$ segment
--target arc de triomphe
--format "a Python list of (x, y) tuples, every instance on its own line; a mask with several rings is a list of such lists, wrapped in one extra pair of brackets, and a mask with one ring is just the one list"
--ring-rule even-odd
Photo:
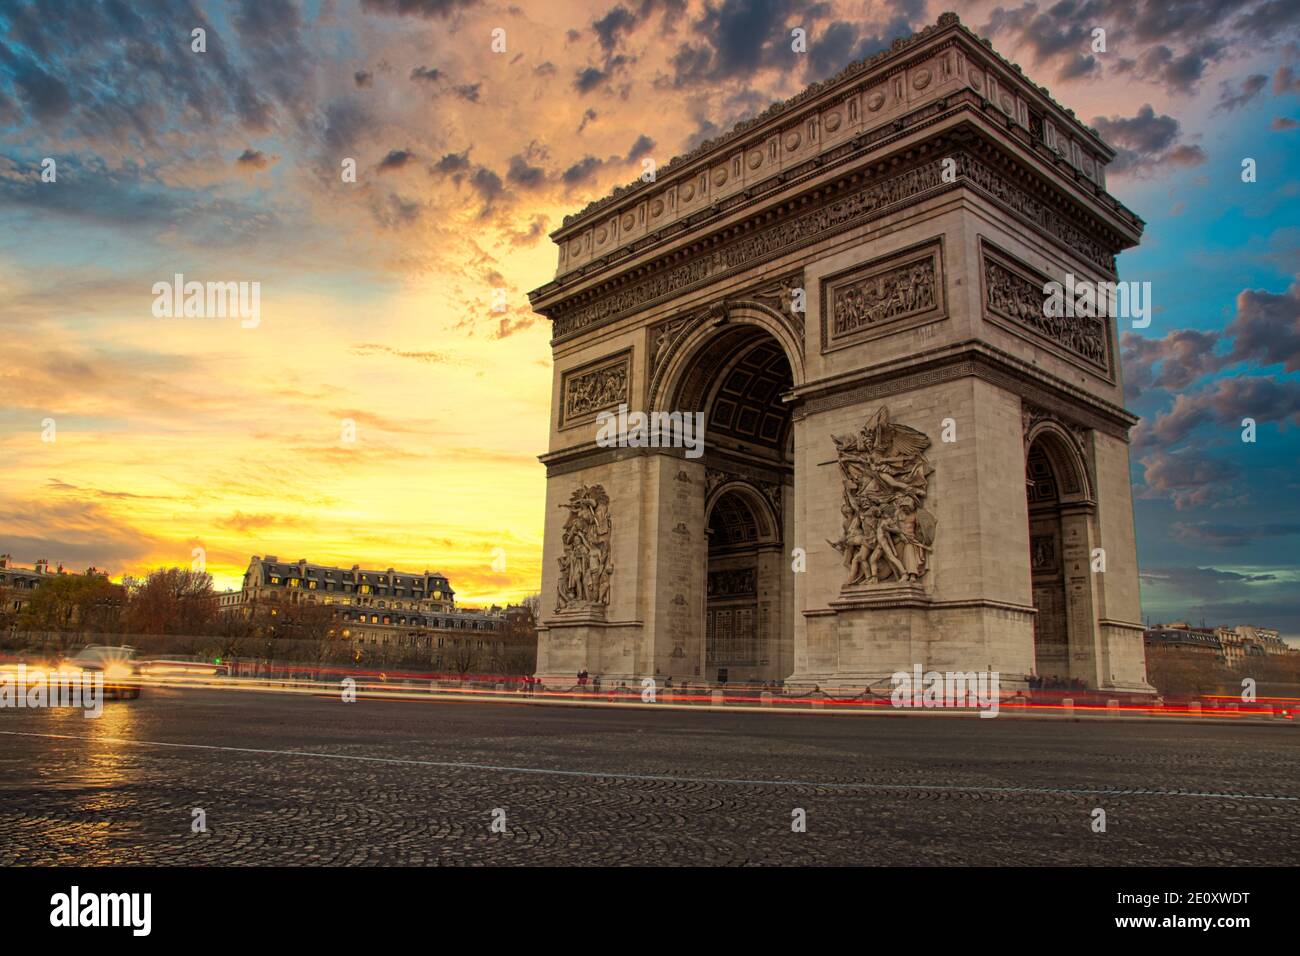
[[(1129, 473), (1128, 431), (1137, 420), (1123, 408), (1115, 319), (1044, 315), (1045, 282), (1116, 281), (1114, 254), (1138, 243), (1144, 223), (1105, 191), (1106, 143), (948, 13), (932, 26), (784, 102), (566, 220), (552, 236), (560, 249), (556, 278), (531, 294), (533, 308), (552, 321), (554, 369), (538, 675), (563, 686), (581, 669), (614, 680), (766, 681), (862, 688), (900, 670), (996, 670), (1011, 688), (1031, 674), (1069, 678), (1112, 692), (1147, 692)], [(707, 428), (702, 452), (654, 445), (633, 427), (611, 443), (608, 414), (702, 411)]]

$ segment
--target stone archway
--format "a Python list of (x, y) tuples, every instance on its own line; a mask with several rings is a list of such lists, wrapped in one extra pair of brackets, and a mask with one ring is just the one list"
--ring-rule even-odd
[[(1124, 410), (1117, 325), (1102, 318), (1044, 317), (1043, 288), (1066, 278), (1116, 282), (1115, 254), (1138, 243), (1143, 222), (1104, 191), (1111, 148), (993, 53), (949, 14), (934, 26), (670, 163), (658, 176), (593, 203), (556, 229), (557, 271), (529, 300), (553, 325), (554, 388), (549, 435), (542, 593), (555, 598), (539, 625), (538, 674), (558, 684), (583, 669), (610, 677), (709, 680), (707, 634), (710, 569), (761, 544), (781, 549), (782, 584), (770, 597), (773, 655), (738, 654), (790, 685), (855, 688), (887, 682), (898, 670), (997, 671), (1005, 688), (1020, 687), (1035, 662), (1031, 520), (1023, 481), (1029, 451), (1056, 483), (1057, 501), (1034, 503), (1058, 542), (1068, 673), (1109, 692), (1151, 693), (1145, 681), (1127, 439), (1136, 418)], [(601, 418), (681, 420), (705, 431), (705, 445), (611, 440)], [(732, 528), (760, 526), (767, 509), (772, 540), (710, 547)], [(1091, 572), (1090, 556), (1106, 551), (1107, 571)], [(595, 585), (579, 587), (574, 568), (587, 568)], [(760, 627), (765, 585), (753, 581)], [(742, 580), (725, 596), (749, 600)]]
[(785, 500), (793, 486), (792, 415), (782, 398), (794, 384), (791, 356), (762, 321), (722, 321), (703, 326), (682, 352), (670, 384), (668, 408), (703, 412), (706, 426), (703, 462), (705, 493), (697, 521), (705, 539), (698, 583), (704, 598), (700, 625), (702, 658), (698, 674), (711, 681), (742, 682), (773, 681), (787, 677), (793, 666), (793, 606), (789, 577), (785, 572), (783, 543), (791, 532), (784, 526)]
[(781, 611), (784, 583), (781, 531), (770, 504), (754, 486), (732, 478), (711, 491), (706, 507), (707, 536), (704, 673), (708, 679), (726, 683), (778, 680), (787, 675), (778, 673), (784, 625)]
[(1097, 686), (1095, 639), (1090, 596), (1093, 556), (1088, 545), (1095, 537), (1095, 508), (1084, 457), (1075, 438), (1062, 424), (1043, 420), (1032, 427), (1026, 437), (1025, 478), (1028, 516), (1032, 602), (1036, 613), (1033, 627), (1034, 647), (1034, 672), (1047, 687), (1061, 688), (1077, 681), (1089, 687)]

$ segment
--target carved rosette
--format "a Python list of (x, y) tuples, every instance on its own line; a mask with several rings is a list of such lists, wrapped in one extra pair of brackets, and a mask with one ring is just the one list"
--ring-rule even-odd
[(857, 434), (831, 437), (836, 446), (843, 493), (843, 532), (839, 541), (829, 543), (839, 552), (848, 571), (845, 587), (867, 584), (917, 585), (928, 573), (937, 519), (924, 506), (933, 469), (924, 454), (932, 442), (922, 431), (890, 422), (887, 408), (882, 406)]
[(611, 578), (613, 571), (610, 539), (612, 526), (609, 510), (609, 498), (601, 484), (578, 487), (571, 495), (569, 502), (560, 506), (569, 511), (562, 534), (563, 552), (559, 558), (560, 572), (557, 590), (557, 611), (572, 611), (602, 609), (609, 604)]

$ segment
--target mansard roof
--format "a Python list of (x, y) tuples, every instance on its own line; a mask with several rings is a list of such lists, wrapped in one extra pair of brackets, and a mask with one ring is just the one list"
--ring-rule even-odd
[(438, 572), (428, 572), (418, 573), (399, 571), (392, 569), (380, 570), (359, 568), (346, 568), (308, 563), (301, 565), (297, 562), (283, 562), (274, 557), (259, 558), (255, 556), (252, 561), (262, 564), (267, 574), (279, 576), (297, 576), (301, 567), (308, 577), (315, 577), (323, 580), (329, 578), (356, 583), (378, 582), (381, 578), (385, 586), (423, 588), (426, 578), (445, 585), (445, 590), (450, 591), (450, 583), (446, 576)]

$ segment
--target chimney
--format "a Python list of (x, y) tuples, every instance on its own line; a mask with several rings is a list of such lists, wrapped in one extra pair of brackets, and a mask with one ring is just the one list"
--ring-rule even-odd
[(47, 573), (48, 565), (48, 560), (42, 558), (35, 561), (34, 569), (37, 574), (43, 574)]
[(0, 554), (0, 568), (8, 568), (8, 563), (11, 557), (8, 553), (4, 554)]

